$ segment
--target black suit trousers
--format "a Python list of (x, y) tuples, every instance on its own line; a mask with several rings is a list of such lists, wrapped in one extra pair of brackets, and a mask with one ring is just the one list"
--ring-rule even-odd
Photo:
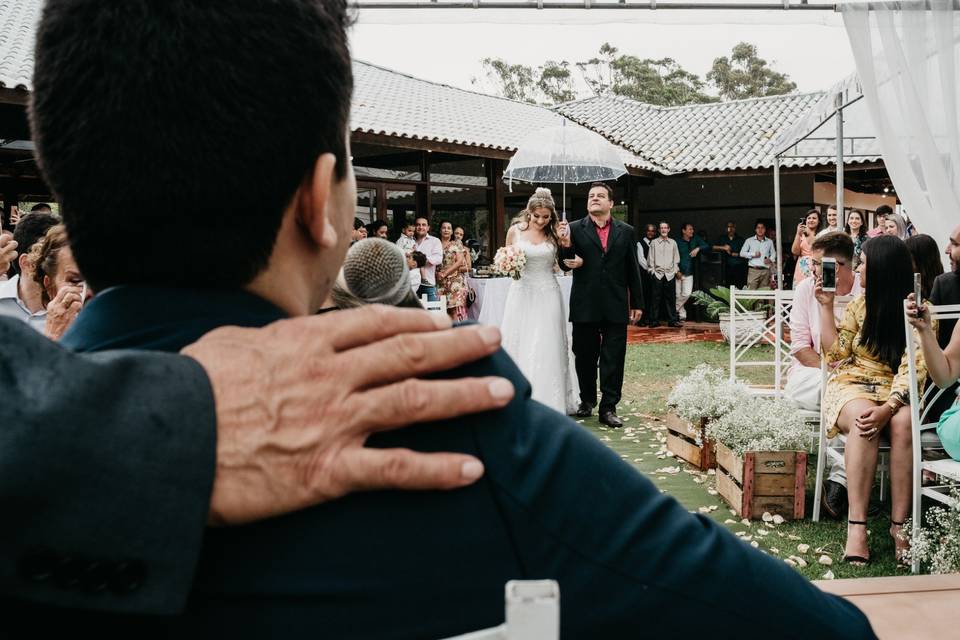
[(652, 300), (652, 310), (650, 317), (650, 322), (658, 322), (664, 319), (668, 322), (677, 322), (678, 318), (676, 308), (676, 288), (675, 279), (667, 279), (666, 277), (659, 279), (651, 277), (653, 282), (652, 287), (653, 291)]
[(627, 325), (623, 323), (582, 323), (574, 322), (572, 333), (572, 347), (575, 358), (575, 366), (579, 383), (581, 401), (595, 407), (597, 399), (597, 370), (599, 365), (601, 399), (599, 411), (614, 410), (621, 399), (627, 338)]

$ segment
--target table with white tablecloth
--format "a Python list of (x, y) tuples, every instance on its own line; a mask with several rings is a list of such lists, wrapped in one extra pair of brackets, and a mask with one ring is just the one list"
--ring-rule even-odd
[[(513, 279), (508, 277), (486, 278), (479, 278), (467, 277), (466, 281), (469, 287), (475, 291), (476, 295), (475, 303), (468, 308), (468, 318), (483, 324), (488, 324), (500, 327), (502, 322), (507, 295)], [(573, 277), (569, 276), (558, 275), (557, 278), (560, 288), (564, 306), (564, 316), (569, 318), (569, 301)]]

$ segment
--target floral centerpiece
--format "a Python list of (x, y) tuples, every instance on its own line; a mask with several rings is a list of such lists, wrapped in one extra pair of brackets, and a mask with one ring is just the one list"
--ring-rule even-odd
[(507, 245), (497, 250), (493, 260), (493, 265), (497, 273), (503, 276), (509, 276), (516, 280), (519, 280), (527, 261), (525, 254), (519, 247), (512, 245)]
[[(933, 574), (947, 574), (960, 572), (960, 493), (955, 489), (950, 492), (954, 501), (953, 505), (946, 509), (940, 506), (933, 506), (925, 513), (926, 525), (919, 530), (918, 538), (907, 552), (906, 557), (909, 561), (917, 559), (923, 567)], [(901, 533), (905, 539), (911, 540), (913, 521), (908, 521)]]
[(725, 373), (717, 368), (702, 364), (698, 366), (689, 374), (678, 381), (668, 397), (668, 405), (674, 408), (677, 415), (693, 423), (698, 423), (703, 419), (709, 423), (725, 415), (750, 396), (747, 386), (739, 380), (731, 381)]
[(804, 449), (810, 438), (810, 429), (792, 404), (779, 399), (754, 396), (742, 399), (726, 413), (711, 423), (710, 435), (736, 454), (741, 456), (748, 451), (776, 451)]

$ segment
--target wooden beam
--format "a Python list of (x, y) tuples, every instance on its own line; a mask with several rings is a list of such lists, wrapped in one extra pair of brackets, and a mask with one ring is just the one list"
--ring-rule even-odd
[(25, 106), (29, 103), (30, 92), (22, 89), (0, 88), (0, 103), (5, 104), (9, 104)]
[(514, 154), (516, 150), (493, 149), (479, 146), (436, 141), (417, 138), (411, 138), (366, 132), (354, 131), (351, 135), (351, 141), (355, 143), (372, 144), (404, 149), (419, 150), (425, 150), (486, 158), (503, 159), (508, 159)]

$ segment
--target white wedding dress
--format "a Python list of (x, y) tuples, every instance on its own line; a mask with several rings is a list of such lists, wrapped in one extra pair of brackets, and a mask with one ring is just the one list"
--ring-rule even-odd
[(572, 354), (569, 348), (568, 315), (554, 270), (556, 262), (556, 248), (549, 242), (534, 244), (524, 240), (517, 240), (514, 244), (524, 251), (527, 261), (520, 279), (512, 282), (506, 300), (501, 328), (503, 348), (517, 364), (532, 386), (532, 399), (564, 414), (574, 413), (578, 403), (578, 388)]

